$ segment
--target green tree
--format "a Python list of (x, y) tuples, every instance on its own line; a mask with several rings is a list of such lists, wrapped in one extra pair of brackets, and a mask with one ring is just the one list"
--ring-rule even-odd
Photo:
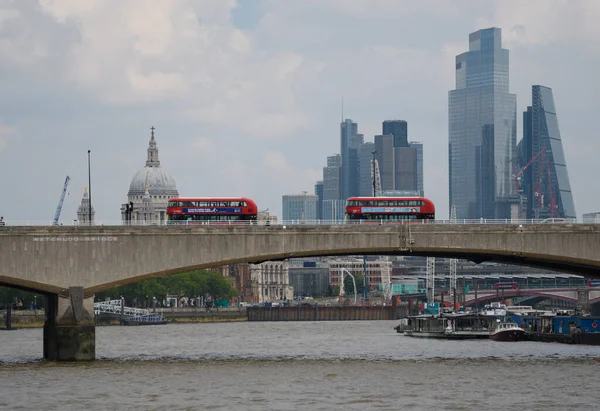
[[(346, 275), (344, 279), (344, 290), (346, 295), (353, 295), (355, 294), (354, 289), (354, 284), (352, 279), (353, 278), (348, 275)], [(363, 276), (359, 274), (355, 274), (354, 276), (356, 285), (356, 291), (359, 295), (362, 291), (363, 283)]]

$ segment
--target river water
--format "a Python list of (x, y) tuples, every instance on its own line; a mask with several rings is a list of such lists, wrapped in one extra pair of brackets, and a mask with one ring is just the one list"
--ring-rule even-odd
[(87, 410), (375, 410), (593, 410), (600, 404), (600, 347), (529, 342), (457, 341), (422, 340), (398, 334), (392, 329), (396, 321), (359, 321), (355, 322), (288, 322), (177, 324), (137, 327), (97, 327), (97, 361), (88, 363), (51, 363), (42, 361), (42, 329), (0, 331), (0, 409)]

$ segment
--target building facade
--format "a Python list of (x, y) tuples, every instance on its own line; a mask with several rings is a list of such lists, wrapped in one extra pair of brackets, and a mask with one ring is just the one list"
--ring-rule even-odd
[(394, 168), (395, 172), (394, 181), (394, 190), (405, 191), (418, 191), (418, 166), (417, 149), (412, 147), (396, 147), (394, 150)]
[(317, 212), (318, 198), (316, 195), (303, 192), (303, 193), (291, 195), (283, 195), (282, 200), (282, 208), (283, 212), (282, 221), (317, 221)]
[[(394, 144), (395, 136), (388, 134), (374, 135), (374, 143), (376, 152), (375, 156), (378, 162), (379, 166), (382, 191), (390, 190), (394, 190), (395, 178)], [(384, 129), (386, 123), (384, 121)]]
[(147, 152), (147, 158), (145, 166), (136, 173), (131, 181), (129, 191), (127, 195), (128, 199), (127, 203), (121, 206), (122, 221), (126, 224), (162, 224), (167, 220), (166, 211), (169, 198), (179, 197), (175, 181), (165, 169), (160, 166), (159, 153), (154, 132), (155, 128), (151, 127), (151, 136)]
[[(392, 261), (384, 258), (380, 258), (376, 260), (366, 260), (350, 257), (348, 258), (333, 259), (329, 261), (329, 284), (332, 286), (339, 286), (343, 283), (342, 276), (346, 276), (349, 271), (355, 277), (358, 275), (363, 276), (363, 271), (366, 275), (367, 281), (367, 285), (370, 290), (382, 288), (380, 286), (389, 287), (391, 283)], [(356, 284), (358, 293), (362, 292), (363, 284)]]
[(327, 166), (323, 168), (323, 194), (322, 219), (328, 221), (336, 221), (343, 220), (345, 215), (344, 211), (345, 201), (341, 200), (341, 155), (335, 153), (335, 155), (327, 157)]
[(501, 28), (489, 28), (469, 34), (469, 51), (457, 56), (455, 64), (456, 76), (456, 89), (449, 92), (449, 204), (456, 206), (457, 219), (500, 218), (511, 218), (512, 207), (518, 200), (512, 175), (512, 167), (516, 160), (516, 96), (509, 93), (509, 51), (501, 46)]
[(358, 125), (350, 119), (346, 119), (340, 124), (341, 138), (341, 196), (337, 199), (346, 199), (350, 197), (359, 195), (359, 150), (364, 141), (363, 135), (358, 133)]
[(314, 188), (315, 192), (314, 193), (317, 197), (317, 217), (318, 221), (323, 219), (323, 196), (324, 184), (322, 180), (318, 181), (317, 181)]
[(404, 120), (385, 120), (382, 124), (382, 135), (393, 135), (393, 147), (408, 147), (408, 141), (407, 122)]
[(375, 149), (374, 143), (370, 142), (365, 142), (360, 146), (359, 155), (359, 196), (371, 196), (373, 191), (372, 172), (372, 164), (373, 154), (372, 154)]
[(296, 297), (324, 297), (328, 295), (329, 289), (329, 269), (328, 264), (315, 261), (301, 261), (297, 263), (290, 262), (289, 269), (289, 278), (290, 284), (293, 288)]
[(418, 191), (420, 196), (424, 196), (424, 181), (423, 158), (423, 144), (420, 142), (414, 141), (409, 142), (409, 147), (416, 149), (416, 166), (417, 184), (416, 191)]
[(583, 223), (595, 224), (599, 224), (600, 222), (600, 212), (596, 212), (592, 213), (589, 213), (583, 214)]
[(286, 260), (282, 262), (267, 262), (259, 264), (250, 264), (250, 278), (253, 298), (255, 303), (272, 302), (292, 300), (294, 292), (289, 282), (289, 264)]
[(523, 138), (518, 147), (519, 157), (519, 169), (515, 174), (521, 177), (521, 185), (517, 180), (515, 184), (521, 188), (522, 207), (525, 211), (524, 218), (576, 218), (576, 213), (564, 151), (553, 96), (552, 89), (544, 86), (534, 85), (532, 89), (532, 104), (523, 114)]
[(95, 211), (92, 205), (91, 214), (91, 220), (90, 217), (90, 200), (88, 190), (85, 186), (83, 195), (80, 206), (78, 207), (77, 214), (77, 223), (80, 225), (93, 225), (95, 220)]

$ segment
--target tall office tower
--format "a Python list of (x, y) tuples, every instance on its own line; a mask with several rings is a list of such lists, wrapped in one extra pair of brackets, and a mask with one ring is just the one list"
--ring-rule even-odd
[(359, 196), (372, 196), (373, 186), (373, 182), (371, 177), (372, 171), (372, 164), (373, 154), (372, 154), (375, 149), (375, 144), (371, 142), (365, 142), (360, 146), (359, 153)]
[(317, 205), (317, 218), (318, 220), (322, 220), (323, 198), (323, 181), (321, 180), (316, 182), (314, 189), (318, 200)]
[(353, 123), (351, 119), (346, 119), (341, 124), (341, 195), (340, 199), (346, 199), (352, 196), (357, 196), (359, 193), (359, 176), (358, 155), (360, 145), (363, 143), (363, 135), (358, 133), (357, 123)]
[(416, 142), (412, 141), (414, 142), (409, 142), (409, 147), (416, 149), (416, 166), (417, 182), (416, 189), (420, 194), (420, 196), (424, 196), (424, 185), (423, 162), (423, 144), (420, 142)]
[(449, 91), (449, 205), (456, 205), (457, 219), (502, 218), (511, 218), (512, 206), (518, 202), (511, 168), (516, 160), (516, 95), (509, 93), (509, 51), (501, 47), (501, 28), (488, 28), (469, 34), (469, 51), (456, 56), (456, 89)]
[(553, 96), (552, 89), (544, 86), (534, 85), (532, 89), (532, 103), (523, 114), (523, 139), (519, 144), (519, 168), (514, 175), (521, 177), (522, 196), (526, 205), (526, 218), (576, 218), (576, 212), (571, 190), (570, 183)]
[(341, 157), (338, 153), (334, 155), (327, 157), (327, 166), (323, 168), (323, 194), (322, 217), (323, 220), (334, 221), (343, 220), (345, 215), (344, 210), (345, 201), (340, 199), (341, 187)]
[[(382, 135), (377, 135), (374, 137), (376, 154), (375, 156), (378, 162), (379, 166), (381, 180), (382, 190), (383, 191), (393, 190), (395, 185), (394, 182), (395, 175), (394, 156), (394, 141), (395, 137), (391, 134), (386, 134)], [(386, 123), (384, 122), (384, 128)]]
[(417, 172), (418, 168), (417, 164), (418, 160), (417, 153), (417, 149), (413, 147), (395, 147), (394, 152), (395, 174), (394, 179), (395, 185), (393, 190), (400, 191), (417, 191), (418, 183), (418, 179)]
[(403, 120), (385, 120), (382, 124), (382, 135), (392, 135), (394, 138), (393, 147), (408, 147), (408, 143), (407, 122)]
[(302, 193), (293, 195), (283, 195), (282, 197), (283, 221), (291, 221), (293, 220), (314, 222), (317, 218), (317, 210), (318, 198), (315, 194)]

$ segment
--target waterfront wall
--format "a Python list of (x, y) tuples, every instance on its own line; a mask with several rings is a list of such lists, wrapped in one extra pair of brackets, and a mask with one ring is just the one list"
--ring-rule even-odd
[(367, 320), (395, 320), (407, 315), (408, 311), (406, 306), (344, 306), (340, 307), (336, 306), (316, 306), (263, 307), (250, 307), (247, 309), (248, 321), (344, 321)]

